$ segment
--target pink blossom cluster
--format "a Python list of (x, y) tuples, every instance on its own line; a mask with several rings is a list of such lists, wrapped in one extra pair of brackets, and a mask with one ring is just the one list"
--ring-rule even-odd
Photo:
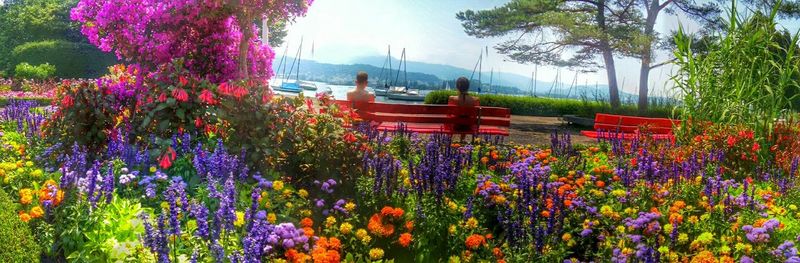
[[(81, 0), (71, 13), (71, 19), (82, 23), (82, 32), (92, 44), (107, 52), (114, 51), (120, 59), (154, 69), (159, 66), (180, 58), (184, 60), (184, 66), (193, 74), (203, 76), (212, 82), (219, 83), (235, 79), (238, 75), (237, 60), (239, 53), (239, 45), (242, 35), (236, 15), (246, 11), (258, 15), (254, 17), (281, 17), (285, 19), (304, 14), (309, 2), (305, 0), (244, 0), (235, 5), (226, 0)], [(249, 63), (248, 71), (253, 79), (269, 79), (272, 74), (271, 63), (275, 55), (270, 47), (261, 43), (258, 38), (252, 38), (249, 43), (247, 58)]]

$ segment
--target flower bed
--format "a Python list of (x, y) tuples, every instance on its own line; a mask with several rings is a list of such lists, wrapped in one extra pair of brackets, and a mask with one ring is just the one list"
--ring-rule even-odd
[[(340, 127), (348, 118), (321, 96), (321, 106), (314, 106), (302, 98), (257, 98), (258, 109), (268, 109), (279, 118), (268, 121), (274, 125), (264, 141), (290, 142), (243, 152), (229, 146), (242, 144), (232, 137), (237, 122), (228, 111), (219, 111), (219, 125), (166, 137), (166, 151), (147, 134), (134, 141), (121, 132), (92, 147), (41, 138), (41, 120), (64, 118), (72, 105), (63, 105), (56, 111), (38, 111), (28, 103), (14, 102), (0, 114), (3, 125), (0, 171), (2, 189), (16, 200), (18, 219), (28, 223), (40, 249), (30, 252), (51, 259), (149, 262), (184, 261), (219, 261), (364, 262), (390, 260), (405, 262), (468, 262), (489, 261), (508, 262), (671, 261), (778, 262), (798, 259), (794, 242), (800, 233), (796, 180), (798, 159), (791, 146), (799, 141), (790, 136), (779, 137), (762, 147), (745, 128), (710, 126), (678, 147), (649, 141), (604, 141), (590, 145), (572, 145), (567, 137), (554, 135), (550, 147), (507, 145), (497, 138), (482, 138), (473, 144), (460, 144), (445, 136), (423, 137), (402, 132), (386, 134), (363, 128), (353, 132)], [(189, 92), (186, 104), (204, 95), (206, 103), (247, 105), (247, 98), (209, 90), (215, 93)], [(797, 136), (798, 126), (782, 125), (776, 134)], [(106, 127), (110, 132), (125, 126), (123, 122)], [(753, 154), (770, 148), (767, 156)]]

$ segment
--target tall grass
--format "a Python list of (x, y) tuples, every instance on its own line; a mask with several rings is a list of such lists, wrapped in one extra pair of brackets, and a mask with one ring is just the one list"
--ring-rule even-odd
[[(727, 32), (719, 33), (717, 43), (713, 43), (707, 53), (697, 54), (692, 51), (692, 37), (684, 32), (681, 27), (675, 38), (677, 48), (674, 52), (679, 70), (672, 78), (676, 88), (681, 92), (682, 106), (677, 108), (684, 119), (706, 121), (723, 124), (744, 124), (751, 128), (759, 135), (766, 136), (770, 134), (776, 121), (787, 116), (791, 109), (790, 98), (786, 94), (796, 94), (797, 84), (798, 60), (796, 47), (798, 42), (797, 33), (793, 36), (777, 32), (775, 23), (777, 8), (767, 15), (757, 13), (748, 18), (742, 18), (734, 11), (730, 11)], [(736, 10), (736, 1), (734, 1), (731, 10)]]
[[(596, 113), (605, 113), (652, 117), (669, 117), (671, 116), (674, 105), (663, 100), (660, 101), (651, 106), (646, 113), (640, 114), (635, 104), (626, 104), (617, 109), (612, 109), (608, 103), (600, 100), (590, 100), (584, 96), (582, 100), (574, 99), (550, 98), (520, 96), (489, 94), (472, 94), (479, 97), (481, 105), (486, 106), (509, 108), (514, 115), (549, 116), (575, 115), (581, 117), (594, 118)], [(426, 95), (425, 104), (447, 104), (449, 96), (457, 95), (455, 91), (434, 91)]]

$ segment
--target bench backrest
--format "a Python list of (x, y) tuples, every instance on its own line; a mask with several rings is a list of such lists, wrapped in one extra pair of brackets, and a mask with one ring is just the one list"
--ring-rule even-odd
[(597, 113), (596, 115), (594, 128), (596, 130), (613, 131), (617, 131), (625, 133), (634, 133), (643, 125), (648, 127), (648, 131), (657, 134), (664, 134), (671, 133), (674, 125), (679, 125), (681, 121), (664, 118), (654, 118), (630, 116)]
[(489, 126), (510, 127), (510, 110), (505, 108), (489, 107), (465, 107), (449, 105), (396, 104), (380, 103), (354, 102), (337, 100), (336, 103), (348, 109), (356, 109), (360, 117), (365, 120), (380, 122), (428, 123)]

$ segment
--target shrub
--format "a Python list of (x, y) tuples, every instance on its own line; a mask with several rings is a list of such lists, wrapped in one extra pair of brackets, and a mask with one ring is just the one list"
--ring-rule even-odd
[[(646, 113), (640, 114), (635, 105), (624, 105), (617, 109), (612, 109), (609, 104), (599, 102), (582, 100), (529, 97), (507, 95), (485, 94), (478, 94), (481, 105), (485, 106), (509, 108), (512, 114), (519, 115), (551, 116), (574, 115), (590, 118), (594, 118), (596, 113), (607, 113), (637, 116), (656, 117), (668, 117), (672, 116), (672, 105), (665, 103), (651, 105)], [(455, 91), (434, 91), (426, 95), (425, 104), (447, 104), (448, 98), (450, 96), (456, 95)]]
[(56, 66), (57, 70), (53, 76), (63, 78), (93, 78), (98, 77), (107, 72), (107, 67), (116, 63), (116, 59), (112, 54), (103, 52), (91, 45), (83, 43), (77, 43), (60, 40), (49, 40), (47, 41), (31, 42), (15, 47), (12, 52), (10, 61), (11, 65), (15, 65), (24, 62), (32, 64), (38, 64), (47, 63)]
[(39, 249), (35, 244), (34, 239), (28, 226), (20, 220), (16, 213), (18, 209), (16, 204), (10, 198), (5, 191), (0, 191), (0, 239), (3, 243), (0, 247), (0, 262), (39, 262)]
[(15, 68), (15, 75), (17, 78), (28, 79), (42, 80), (50, 78), (54, 75), (56, 71), (56, 67), (48, 63), (41, 64), (34, 66), (26, 62), (22, 62), (24, 63), (17, 64)]

